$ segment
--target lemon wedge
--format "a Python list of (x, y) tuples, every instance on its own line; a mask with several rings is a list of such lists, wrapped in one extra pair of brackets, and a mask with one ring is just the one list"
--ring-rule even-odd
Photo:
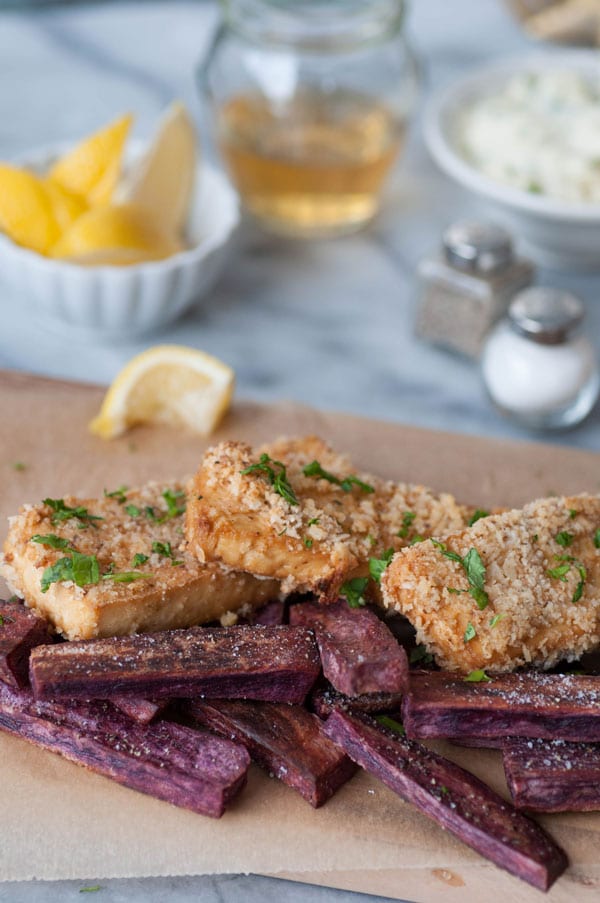
[(70, 227), (74, 221), (80, 217), (87, 209), (87, 204), (82, 196), (64, 188), (59, 184), (47, 178), (43, 180), (43, 187), (47, 195), (59, 232), (61, 233)]
[(45, 255), (59, 236), (59, 228), (56, 221), (52, 203), (42, 179), (31, 172), (5, 164), (0, 164), (0, 230), (4, 232), (16, 243)]
[(165, 258), (181, 250), (181, 244), (151, 221), (142, 210), (127, 205), (115, 206), (93, 207), (75, 220), (51, 249), (51, 256), (84, 264), (124, 265)]
[(121, 162), (126, 139), (132, 123), (132, 115), (126, 115), (85, 139), (59, 159), (52, 167), (49, 174), (50, 179), (69, 191), (84, 197), (89, 205), (109, 203), (111, 199), (121, 173)]
[(195, 128), (183, 104), (177, 101), (170, 106), (159, 125), (158, 130), (146, 153), (128, 177), (119, 199), (145, 209), (156, 222), (160, 222), (164, 230), (174, 235), (184, 234), (193, 192), (197, 160), (197, 142)]
[(235, 381), (234, 371), (220, 360), (202, 351), (178, 345), (160, 345), (151, 348), (135, 357), (120, 371), (107, 392), (98, 415), (90, 424), (91, 432), (105, 439), (117, 437), (134, 425), (145, 423), (164, 423), (178, 427), (185, 426), (202, 435), (207, 435), (212, 432), (230, 405)]

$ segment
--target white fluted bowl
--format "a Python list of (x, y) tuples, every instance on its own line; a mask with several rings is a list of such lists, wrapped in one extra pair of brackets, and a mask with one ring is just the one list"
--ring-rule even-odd
[[(123, 339), (157, 330), (178, 317), (207, 294), (224, 267), (233, 235), (240, 218), (238, 196), (222, 172), (202, 162), (198, 167), (195, 190), (187, 228), (189, 248), (166, 259), (127, 266), (85, 266), (46, 257), (16, 244), (0, 232), (0, 277), (18, 292), (23, 304), (31, 306), (31, 314), (51, 325), (69, 328), (90, 338)], [(62, 149), (57, 147), (19, 158), (17, 164), (45, 170)], [(131, 161), (140, 154), (143, 146), (132, 142)]]

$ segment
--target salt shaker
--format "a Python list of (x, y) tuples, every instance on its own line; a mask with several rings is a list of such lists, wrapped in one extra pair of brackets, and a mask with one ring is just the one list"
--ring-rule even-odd
[(536, 287), (520, 292), (510, 304), (508, 316), (495, 327), (487, 340), (482, 357), (483, 379), (491, 399), (501, 411), (527, 427), (537, 429), (565, 428), (581, 422), (592, 409), (598, 397), (600, 385), (596, 355), (593, 346), (580, 330), (584, 315), (584, 306), (577, 297), (559, 289)]
[(486, 335), (494, 324), (505, 314), (511, 299), (521, 289), (531, 284), (534, 271), (533, 264), (528, 260), (516, 257), (510, 233), (495, 224), (470, 221), (460, 221), (447, 228), (443, 235), (441, 251), (424, 258), (419, 265), (419, 298), (415, 331), (418, 336), (432, 343), (474, 358), (479, 358)]

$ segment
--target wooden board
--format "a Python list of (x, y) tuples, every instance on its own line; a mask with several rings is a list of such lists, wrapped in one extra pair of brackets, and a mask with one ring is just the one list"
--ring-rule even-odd
[[(0, 880), (119, 877), (184, 874), (256, 872), (414, 901), (486, 900), (493, 894), (521, 903), (538, 899), (540, 894), (492, 866), (409, 807), (375, 780), (359, 773), (322, 809), (315, 811), (290, 790), (253, 768), (247, 790), (220, 821), (205, 819), (128, 790), (12, 738), (0, 735), (3, 787), (0, 814), (5, 830), (0, 848)], [(553, 446), (499, 442), (319, 412), (288, 403), (271, 406), (237, 403), (215, 439), (233, 436), (255, 442), (283, 434), (317, 432), (352, 454), (358, 466), (389, 477), (426, 483), (437, 489), (447, 489), (476, 506), (518, 505), (541, 494), (600, 490), (600, 455)], [(108, 444), (89, 436), (86, 425), (99, 406), (102, 389), (0, 371), (0, 519), (16, 511), (21, 503), (71, 492), (84, 495), (101, 494), (103, 489), (184, 475), (195, 470), (205, 444), (193, 435), (162, 429), (143, 428)], [(540, 819), (572, 857), (572, 867), (545, 899), (558, 903), (600, 899), (600, 814), (567, 814)], [(463, 750), (447, 745), (443, 750), (506, 795), (499, 755), (493, 751)], [(17, 460), (26, 468), (14, 470)]]

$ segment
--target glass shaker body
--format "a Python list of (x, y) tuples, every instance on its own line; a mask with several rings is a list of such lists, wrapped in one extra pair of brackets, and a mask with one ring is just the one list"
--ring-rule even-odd
[(374, 0), (368, 4), (355, 0), (298, 0), (292, 4), (276, 0), (230, 0), (225, 5), (225, 18), (201, 73), (203, 86), (211, 101), (218, 144), (226, 166), (247, 210), (269, 229), (290, 236), (313, 237), (336, 235), (353, 231), (368, 221), (378, 208), (382, 186), (402, 146), (408, 118), (414, 104), (417, 84), (415, 63), (403, 33), (403, 0)]
[(533, 318), (526, 329), (522, 329), (513, 316), (521, 298), (553, 290), (533, 289), (518, 296), (511, 306), (508, 318), (497, 324), (486, 342), (481, 361), (483, 379), (490, 398), (499, 410), (524, 426), (533, 429), (559, 429), (571, 427), (582, 421), (591, 411), (598, 397), (600, 385), (596, 353), (590, 341), (575, 328), (566, 328), (563, 334), (557, 333), (549, 338), (541, 329), (536, 332), (528, 331), (537, 325)]
[(419, 299), (415, 330), (417, 336), (439, 346), (474, 359), (479, 358), (486, 336), (493, 325), (504, 316), (511, 300), (517, 292), (532, 283), (533, 265), (525, 259), (516, 259), (507, 267), (485, 274), (460, 270), (450, 264), (442, 252), (424, 258), (418, 265)]

